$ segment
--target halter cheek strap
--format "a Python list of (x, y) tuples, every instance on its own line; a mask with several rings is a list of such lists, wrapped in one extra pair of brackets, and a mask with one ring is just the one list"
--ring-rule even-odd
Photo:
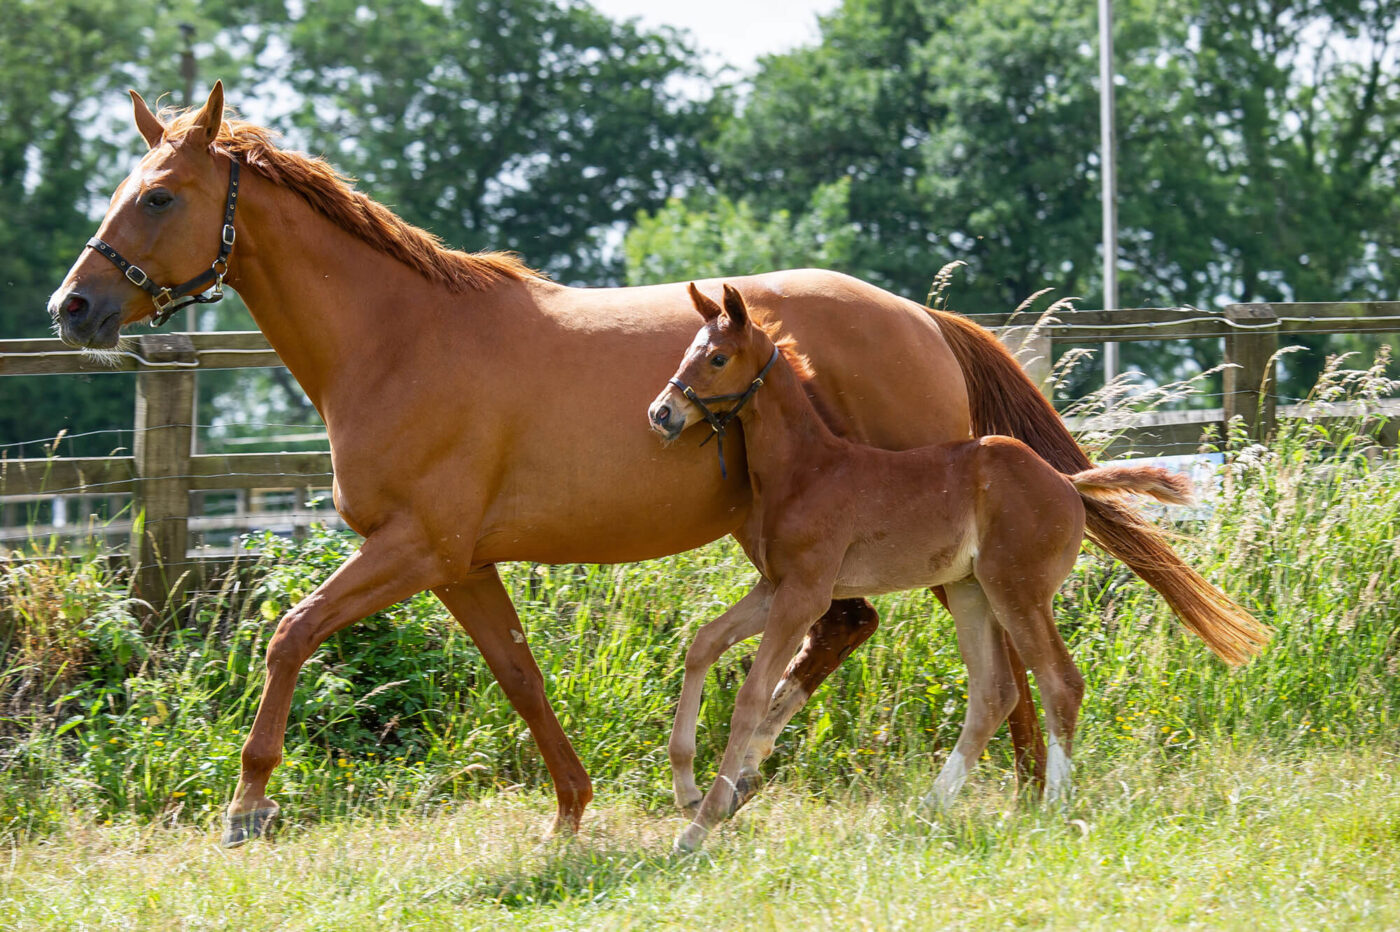
[[(94, 235), (85, 245), (112, 261), (130, 282), (148, 293), (156, 307), (151, 323), (153, 327), (163, 325), (178, 311), (192, 304), (217, 302), (223, 298), (223, 282), (228, 270), (228, 258), (232, 251), (236, 237), (234, 223), (237, 202), (240, 167), (237, 159), (231, 159), (229, 183), (218, 255), (209, 268), (193, 278), (179, 285), (171, 286), (157, 286), (143, 269), (123, 257), (116, 249)], [(208, 294), (203, 293), (211, 284), (214, 289)]]
[[(700, 443), (701, 447), (711, 439), (716, 439), (718, 456), (722, 479), (727, 479), (723, 450), (723, 440), (727, 426), (731, 423), (764, 383), (765, 378), (778, 359), (780, 354), (776, 345), (769, 359), (745, 391), (738, 393), (701, 397), (690, 387), (676, 378), (669, 379), (669, 383), (679, 389), (685, 398), (699, 409), (713, 432)], [(716, 413), (707, 404), (727, 401), (737, 402), (730, 409)]]

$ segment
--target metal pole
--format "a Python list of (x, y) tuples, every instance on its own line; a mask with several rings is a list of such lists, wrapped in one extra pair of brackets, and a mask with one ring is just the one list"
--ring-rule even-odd
[[(1099, 0), (1099, 40), (1102, 191), (1104, 310), (1113, 310), (1118, 308), (1117, 256), (1116, 137), (1114, 124), (1115, 96), (1113, 65), (1113, 21), (1112, 0)], [(1118, 348), (1115, 343), (1105, 343), (1103, 349), (1105, 381), (1109, 382), (1117, 375), (1119, 367)]]

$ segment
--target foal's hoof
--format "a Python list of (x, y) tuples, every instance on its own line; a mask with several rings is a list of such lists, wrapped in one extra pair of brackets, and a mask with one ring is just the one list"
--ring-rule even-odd
[(687, 854), (695, 852), (701, 848), (709, 831), (693, 821), (681, 834), (677, 839), (674, 845), (674, 852), (680, 854)]
[(221, 845), (226, 848), (237, 847), (251, 840), (265, 835), (271, 822), (279, 810), (275, 807), (257, 809), (242, 813), (226, 816), (225, 829)]

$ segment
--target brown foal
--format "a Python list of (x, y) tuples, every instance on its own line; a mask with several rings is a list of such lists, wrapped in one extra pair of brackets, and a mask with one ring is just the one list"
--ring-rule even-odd
[[(1048, 741), (1047, 798), (1062, 799), (1070, 792), (1070, 756), (1084, 682), (1054, 624), (1052, 599), (1074, 564), (1085, 535), (1085, 499), (1115, 499), (1132, 492), (1178, 503), (1190, 500), (1187, 479), (1155, 467), (1115, 465), (1062, 475), (1019, 440), (998, 435), (892, 453), (836, 437), (819, 416), (803, 386), (813, 372), (789, 339), (776, 341), (750, 316), (741, 293), (725, 284), (723, 308), (691, 285), (691, 298), (706, 320), (675, 375), (648, 410), (653, 430), (672, 441), (690, 424), (706, 421), (721, 429), (735, 417), (742, 423), (754, 503), (740, 538), (762, 578), (736, 606), (701, 629), (689, 654), (675, 729), (693, 735), (705, 669), (730, 645), (763, 631), (755, 661), (736, 698), (729, 739), (717, 776), (677, 846), (690, 850), (758, 788), (758, 766), (783, 725), (764, 710), (786, 705), (781, 690), (774, 696), (784, 667), (833, 598), (855, 598), (918, 587), (943, 586), (955, 621), (960, 651), (969, 671), (969, 699), (964, 728), (926, 802), (941, 806), (951, 801), (990, 738), (1018, 701), (1017, 681), (1004, 634), (1034, 673), (1046, 710)], [(677, 796), (694, 794), (693, 774), (688, 786), (677, 776)], [(706, 403), (728, 402), (729, 410), (714, 413)]]

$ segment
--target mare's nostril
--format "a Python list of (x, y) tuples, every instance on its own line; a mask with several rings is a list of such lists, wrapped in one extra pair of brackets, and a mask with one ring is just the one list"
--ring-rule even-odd
[(87, 300), (74, 292), (63, 304), (63, 311), (71, 316), (76, 316), (85, 312), (88, 308), (89, 304)]
[(654, 418), (657, 423), (663, 425), (668, 423), (670, 418), (671, 411), (668, 405), (661, 405), (654, 413)]

